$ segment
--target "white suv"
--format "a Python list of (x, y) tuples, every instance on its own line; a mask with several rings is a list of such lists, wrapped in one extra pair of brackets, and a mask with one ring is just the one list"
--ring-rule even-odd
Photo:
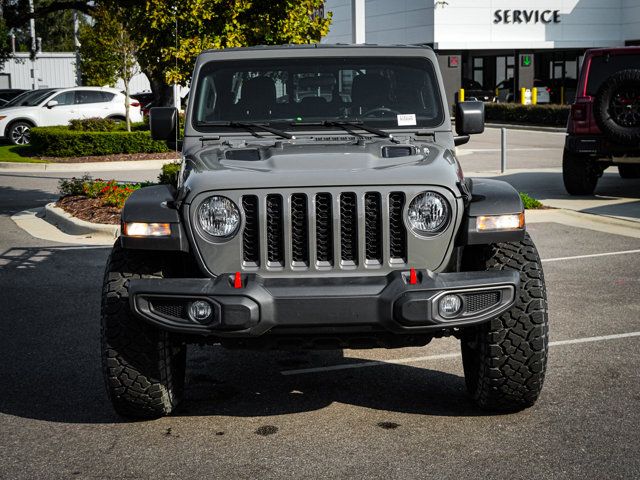
[[(74, 87), (62, 89), (43, 89), (26, 92), (15, 98), (0, 110), (0, 137), (7, 139), (14, 144), (28, 144), (30, 140), (30, 131), (32, 127), (66, 125), (73, 119), (94, 118), (98, 117), (119, 120), (125, 120), (125, 96), (120, 90), (104, 87)], [(143, 120), (140, 104), (133, 99), (130, 103), (130, 118), (132, 122), (139, 122)]]

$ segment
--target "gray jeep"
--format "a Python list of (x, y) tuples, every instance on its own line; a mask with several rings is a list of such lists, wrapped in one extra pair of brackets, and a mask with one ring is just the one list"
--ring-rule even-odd
[[(102, 355), (107, 387), (116, 412), (129, 417), (154, 417), (172, 413), (184, 391), (186, 344), (207, 343), (233, 348), (326, 349), (424, 346), (435, 338), (453, 336), (460, 339), (466, 384), (471, 397), (480, 408), (496, 411), (515, 411), (533, 405), (542, 389), (548, 346), (547, 302), (542, 267), (535, 247), (525, 230), (523, 206), (517, 192), (508, 184), (493, 180), (464, 178), (454, 148), (485, 128), (482, 102), (465, 102), (457, 104), (454, 136), (436, 56), (428, 47), (339, 46), (311, 45), (205, 51), (196, 61), (182, 144), (182, 164), (176, 188), (165, 185), (143, 188), (132, 195), (122, 211), (122, 234), (113, 247), (105, 272), (102, 302)], [(178, 112), (171, 108), (153, 108), (150, 121), (153, 138), (178, 142)]]

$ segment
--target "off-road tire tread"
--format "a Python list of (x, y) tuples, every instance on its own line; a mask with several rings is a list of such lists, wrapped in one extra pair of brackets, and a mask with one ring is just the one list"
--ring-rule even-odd
[(506, 412), (518, 411), (533, 405), (539, 397), (545, 376), (548, 350), (548, 319), (546, 291), (542, 266), (535, 246), (527, 234), (522, 242), (493, 244), (487, 249), (486, 270), (499, 270), (512, 269), (520, 272), (520, 285), (518, 297), (513, 307), (502, 315), (467, 332), (461, 341), (465, 376), (468, 391), (478, 406), (487, 410)]
[(565, 149), (563, 155), (562, 174), (565, 188), (570, 195), (593, 195), (601, 172), (596, 167), (595, 162), (587, 157), (569, 151)]
[(617, 165), (620, 177), (626, 179), (636, 179), (640, 178), (640, 164), (619, 164)]
[(128, 281), (134, 278), (157, 278), (163, 276), (163, 266), (167, 259), (154, 254), (126, 251), (117, 240), (108, 260), (105, 271), (102, 295), (101, 314), (102, 365), (107, 390), (115, 410), (121, 415), (132, 418), (155, 418), (170, 414), (180, 401), (184, 385), (186, 347), (174, 339), (171, 334), (141, 320), (129, 310)]
[(627, 69), (616, 72), (604, 81), (596, 94), (593, 106), (594, 117), (598, 126), (605, 136), (612, 141), (625, 145), (634, 146), (640, 145), (640, 126), (628, 127), (617, 124), (610, 114), (609, 110), (612, 99), (617, 90), (628, 85), (637, 89), (640, 84), (640, 69)]

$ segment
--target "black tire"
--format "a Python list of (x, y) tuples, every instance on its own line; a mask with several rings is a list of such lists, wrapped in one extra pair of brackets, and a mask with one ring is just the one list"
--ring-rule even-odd
[(129, 279), (163, 277), (167, 262), (166, 258), (152, 253), (126, 251), (117, 240), (107, 263), (103, 286), (101, 312), (102, 321), (101, 338), (103, 371), (109, 396), (116, 412), (128, 418), (154, 418), (170, 414), (180, 402), (184, 388), (186, 347), (171, 334), (155, 327), (134, 316), (129, 307), (127, 284)]
[(535, 245), (527, 235), (522, 242), (497, 244), (468, 252), (474, 261), (485, 265), (485, 270), (513, 269), (520, 272), (520, 292), (513, 307), (499, 317), (463, 333), (461, 340), (463, 364), (467, 389), (471, 397), (480, 408), (492, 411), (505, 412), (518, 411), (533, 405), (541, 393), (546, 369), (548, 350), (548, 320), (546, 292), (543, 271)]
[(619, 164), (617, 165), (620, 177), (626, 179), (636, 179), (640, 178), (640, 164)]
[(598, 180), (601, 175), (601, 171), (593, 160), (586, 156), (571, 152), (565, 148), (563, 155), (563, 162), (562, 173), (564, 185), (567, 192), (571, 195), (591, 195), (594, 193)]
[(30, 132), (33, 125), (28, 122), (24, 121), (16, 121), (9, 126), (7, 130), (6, 136), (10, 143), (14, 145), (26, 145), (30, 143)]
[(594, 103), (594, 116), (597, 124), (607, 138), (616, 143), (635, 146), (640, 145), (640, 69), (629, 69), (617, 72), (603, 82), (596, 95)]

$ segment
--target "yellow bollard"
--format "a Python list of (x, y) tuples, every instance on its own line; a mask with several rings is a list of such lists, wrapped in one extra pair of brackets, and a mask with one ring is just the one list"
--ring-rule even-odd
[(564, 86), (561, 86), (560, 91), (560, 104), (564, 104), (564, 97), (565, 95)]
[(520, 102), (523, 106), (525, 103), (525, 96), (526, 88), (522, 87), (520, 90)]
[(458, 102), (464, 102), (465, 100), (465, 92), (463, 88), (460, 88), (458, 95)]
[(538, 89), (535, 87), (533, 87), (531, 93), (531, 104), (533, 105), (537, 105), (537, 99)]

